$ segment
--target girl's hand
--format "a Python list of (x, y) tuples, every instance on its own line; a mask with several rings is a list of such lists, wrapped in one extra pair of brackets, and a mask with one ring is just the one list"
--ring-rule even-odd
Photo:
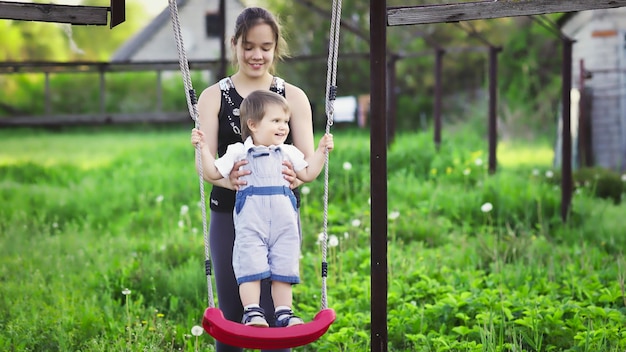
[(237, 191), (242, 186), (246, 185), (247, 183), (246, 181), (240, 178), (251, 173), (251, 170), (240, 170), (240, 167), (248, 163), (248, 161), (244, 159), (236, 162), (233, 167), (229, 176), (229, 180), (231, 185), (233, 189)]
[(301, 180), (297, 179), (296, 173), (291, 162), (287, 160), (284, 160), (282, 164), (285, 166), (282, 171), (284, 179), (288, 181), (291, 189), (294, 189), (304, 183)]

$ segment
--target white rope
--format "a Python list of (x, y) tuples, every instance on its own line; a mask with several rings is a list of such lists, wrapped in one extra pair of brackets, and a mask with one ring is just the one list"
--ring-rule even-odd
[[(189, 112), (192, 118), (195, 122), (195, 127), (200, 128), (197, 105), (197, 99), (191, 82), (189, 66), (184, 47), (178, 13), (177, 0), (168, 0), (174, 34), (176, 42), (179, 59), (180, 70), (182, 74)], [(205, 271), (207, 279), (208, 299), (208, 307), (215, 307), (211, 279), (211, 267), (208, 226), (205, 196), (201, 150), (199, 143), (195, 149), (196, 163), (198, 170), (200, 190), (200, 201), (202, 216), (202, 225), (204, 238), (205, 260)]]
[[(330, 128), (334, 122), (334, 104), (337, 89), (336, 84), (337, 66), (339, 43), (340, 25), (342, 0), (333, 0), (332, 13), (330, 29), (330, 39), (327, 66), (327, 76), (325, 104), (325, 108), (327, 120), (326, 129), (326, 133), (330, 133)], [(325, 170), (324, 174), (323, 223), (322, 256), (322, 278), (321, 301), (321, 309), (325, 309), (328, 307), (327, 290), (327, 282), (328, 266), (327, 262), (328, 242), (328, 210), (329, 168), (329, 153), (326, 152)]]

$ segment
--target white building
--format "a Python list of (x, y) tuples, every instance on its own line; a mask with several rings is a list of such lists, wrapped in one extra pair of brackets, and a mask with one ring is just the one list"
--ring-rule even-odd
[[(218, 20), (219, 0), (177, 0), (177, 4), (182, 35), (188, 60), (215, 60), (221, 58), (221, 46)], [(178, 54), (169, 10), (167, 6), (156, 18), (118, 49), (111, 58), (111, 62), (178, 61)], [(232, 37), (236, 18), (245, 7), (239, 0), (225, 0), (226, 42)], [(227, 57), (230, 53), (230, 46), (226, 43)]]
[(573, 87), (583, 92), (582, 98), (584, 103), (580, 120), (579, 141), (587, 145), (594, 165), (622, 171), (626, 170), (626, 8), (621, 8), (578, 12), (565, 15), (558, 21), (564, 34), (576, 41), (573, 47)]

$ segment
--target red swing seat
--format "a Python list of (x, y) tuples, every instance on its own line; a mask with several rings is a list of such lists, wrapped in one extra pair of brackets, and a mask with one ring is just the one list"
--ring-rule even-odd
[(311, 322), (286, 328), (263, 328), (248, 326), (225, 319), (222, 311), (217, 308), (208, 307), (205, 311), (202, 324), (206, 332), (220, 342), (230, 345), (244, 348), (255, 349), (276, 349), (296, 347), (308, 344), (316, 340), (326, 333), (331, 324), (335, 321), (336, 317), (334, 310), (330, 309), (322, 309), (314, 318)]

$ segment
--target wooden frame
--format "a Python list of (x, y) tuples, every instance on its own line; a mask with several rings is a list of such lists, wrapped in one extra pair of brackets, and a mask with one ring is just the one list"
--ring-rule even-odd
[[(370, 352), (388, 352), (387, 304), (388, 274), (387, 224), (388, 220), (387, 163), (387, 140), (388, 126), (386, 118), (388, 93), (386, 68), (388, 60), (387, 45), (387, 26), (453, 22), (506, 17), (525, 16), (552, 13), (563, 13), (599, 9), (617, 8), (626, 6), (626, 0), (501, 0), (435, 5), (387, 8), (387, 0), (370, 0), (370, 31), (371, 53), (370, 57), (371, 117), (370, 136), (371, 220), (371, 299)], [(571, 153), (571, 137), (569, 125), (569, 100), (571, 84), (571, 54), (572, 40), (563, 36), (563, 57), (567, 58), (563, 68), (564, 88), (562, 93), (564, 122), (563, 135), (563, 151)], [(567, 213), (572, 194), (571, 183), (572, 179), (571, 160), (565, 156), (563, 166), (562, 195), (562, 215)]]
[(111, 12), (111, 18), (110, 29), (125, 21), (125, 0), (110, 0), (110, 7), (91, 6), (69, 5), (30, 3), (0, 1), (0, 19), (4, 19), (47, 22), (63, 23), (67, 23), (75, 25), (107, 25), (108, 21), (108, 12)]
[(388, 26), (454, 22), (507, 17), (512, 17), (556, 13), (574, 12), (598, 9), (616, 8), (626, 6), (626, 0), (527, 0), (507, 1), (490, 0), (486, 1), (433, 5), (398, 7), (387, 7), (387, 22)]

